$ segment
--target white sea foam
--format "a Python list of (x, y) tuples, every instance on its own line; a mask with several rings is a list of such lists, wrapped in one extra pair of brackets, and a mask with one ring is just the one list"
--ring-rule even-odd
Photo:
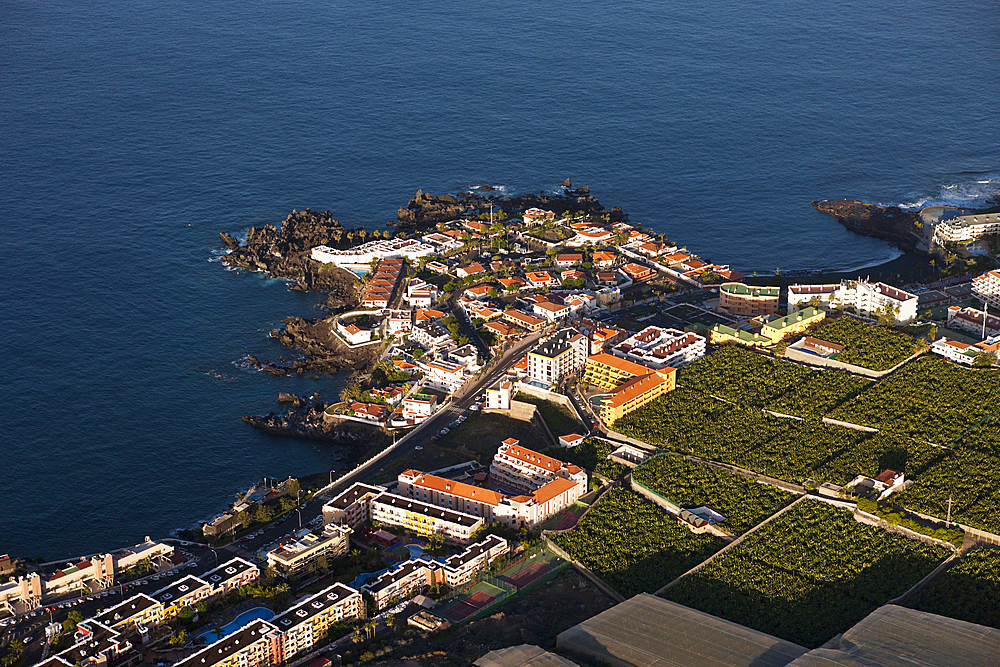
[(898, 204), (903, 210), (917, 210), (931, 206), (947, 206), (975, 208), (993, 205), (1000, 197), (1000, 176), (991, 176), (966, 182), (941, 185), (936, 194), (923, 195), (915, 201)]

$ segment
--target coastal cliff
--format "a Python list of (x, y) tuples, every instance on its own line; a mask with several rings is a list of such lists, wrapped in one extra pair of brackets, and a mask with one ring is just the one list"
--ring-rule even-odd
[(275, 435), (311, 439), (372, 449), (379, 449), (392, 439), (383, 431), (368, 425), (347, 421), (333, 422), (323, 417), (324, 411), (327, 405), (321, 401), (307, 403), (307, 399), (295, 396), (295, 409), (264, 415), (244, 415), (241, 420), (253, 427)]
[(919, 212), (906, 211), (894, 206), (884, 206), (854, 200), (832, 199), (811, 202), (814, 208), (835, 218), (848, 229), (859, 234), (884, 240), (907, 252), (922, 254), (927, 254), (926, 244), (922, 243), (921, 231), (922, 227)]
[(251, 358), (251, 364), (275, 375), (303, 374), (310, 372), (334, 373), (345, 370), (352, 370), (360, 374), (369, 373), (377, 360), (382, 347), (378, 345), (350, 348), (332, 333), (333, 318), (306, 319), (297, 317), (288, 317), (283, 320), (284, 327), (270, 331), (271, 337), (277, 340), (285, 346), (298, 349), (305, 355), (300, 359), (289, 361), (280, 360), (276, 363), (265, 360), (261, 361)]
[(220, 236), (231, 252), (222, 259), (225, 264), (254, 271), (264, 271), (270, 276), (294, 280), (293, 289), (304, 290), (314, 289), (330, 293), (333, 304), (354, 305), (359, 297), (355, 285), (356, 276), (349, 271), (311, 261), (310, 253), (313, 246), (330, 243), (335, 244), (352, 232), (343, 228), (328, 211), (317, 213), (307, 210), (292, 212), (283, 222), (279, 228), (269, 224), (261, 228), (249, 228), (245, 245), (228, 233), (221, 231)]

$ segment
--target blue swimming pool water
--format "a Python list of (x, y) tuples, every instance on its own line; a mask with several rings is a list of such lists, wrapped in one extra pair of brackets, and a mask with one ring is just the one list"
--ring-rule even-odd
[(275, 615), (271, 610), (265, 607), (258, 607), (242, 613), (231, 622), (221, 627), (222, 634), (218, 634), (215, 628), (198, 636), (199, 639), (204, 638), (210, 642), (213, 642), (223, 638), (245, 626), (252, 621), (258, 619), (268, 620), (272, 619)]

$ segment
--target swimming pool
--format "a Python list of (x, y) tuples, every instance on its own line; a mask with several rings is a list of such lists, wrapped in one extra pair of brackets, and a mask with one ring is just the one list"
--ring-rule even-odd
[(197, 636), (195, 640), (203, 638), (208, 642), (214, 642), (238, 630), (254, 620), (259, 619), (268, 620), (272, 619), (275, 615), (271, 610), (265, 607), (257, 607), (244, 612), (239, 615), (231, 622), (219, 628), (212, 629)]

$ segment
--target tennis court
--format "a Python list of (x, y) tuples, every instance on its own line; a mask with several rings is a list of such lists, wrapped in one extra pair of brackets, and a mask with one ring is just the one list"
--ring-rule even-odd
[(574, 509), (565, 514), (552, 530), (557, 531), (567, 530), (574, 528), (582, 516), (583, 514), (583, 510), (578, 512)]
[(485, 582), (478, 582), (458, 595), (449, 603), (440, 609), (439, 614), (453, 623), (460, 623), (482, 610), (488, 607), (500, 598), (510, 596), (509, 592)]
[(562, 559), (546, 550), (541, 550), (516, 562), (498, 574), (500, 578), (519, 590), (525, 589), (557, 569), (559, 565), (565, 563)]

